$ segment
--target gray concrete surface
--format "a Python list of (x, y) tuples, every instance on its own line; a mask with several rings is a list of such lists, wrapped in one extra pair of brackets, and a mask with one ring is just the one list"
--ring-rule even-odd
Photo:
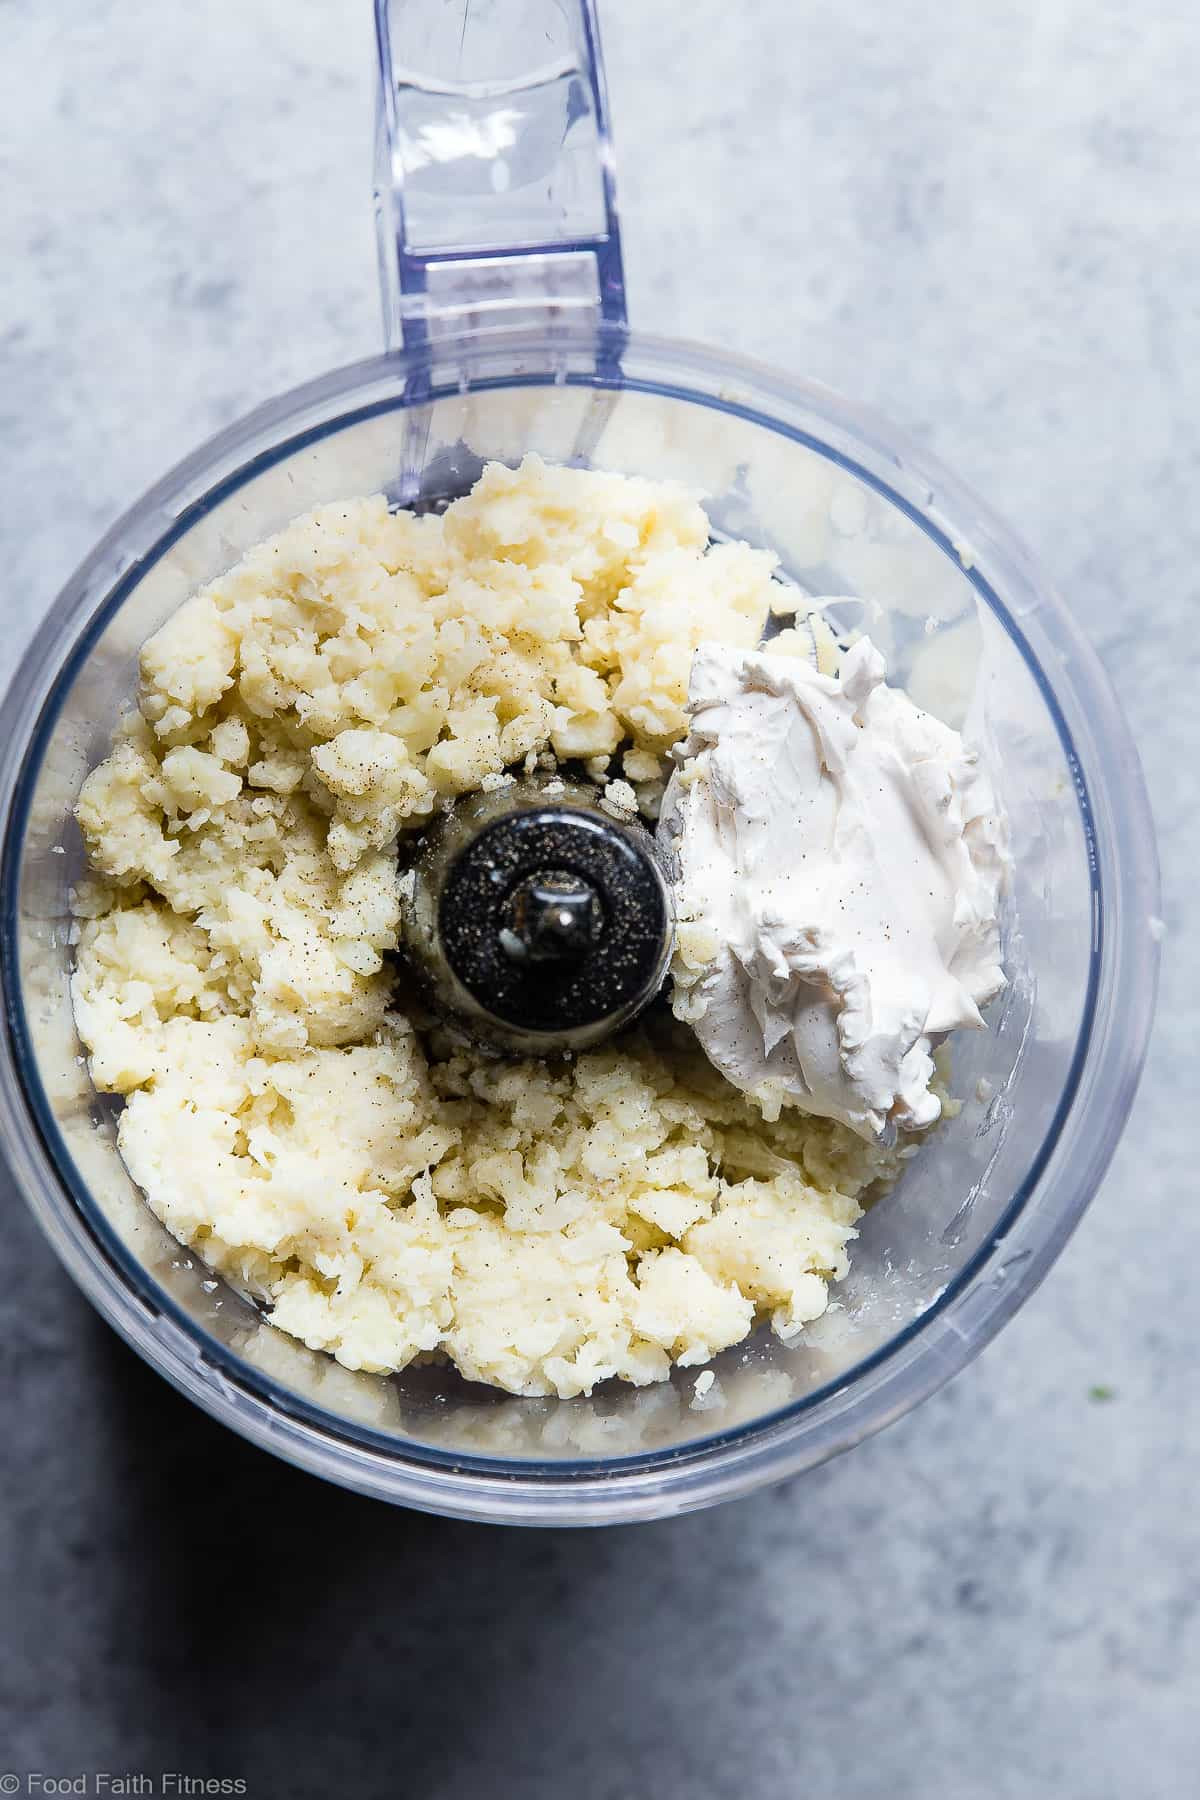
[[(1195, 1180), (1197, 956), (1200, 472), (1200, 14), (1183, 0), (1132, 9), (1120, 0), (862, 0), (844, 9), (791, 0), (653, 6), (606, 0), (632, 309), (643, 326), (728, 343), (870, 399), (955, 465), (1015, 521), (1094, 635), (1133, 722), (1158, 808), (1166, 882), (1166, 983), (1148, 1076), (1105, 1189), (1041, 1292), (971, 1368), (918, 1412), (831, 1467), (760, 1498), (680, 1521), (591, 1535), (505, 1533), (405, 1515), (324, 1488), (228, 1438), (139, 1366), (76, 1295), (7, 1188), (0, 1197), (0, 1772), (170, 1771), (245, 1778), (249, 1794), (699, 1800), (800, 1795), (854, 1800), (1180, 1800), (1199, 1791), (1200, 1481), (1200, 1221)], [(98, 533), (158, 472), (226, 420), (309, 373), (375, 348), (377, 314), (368, 198), (370, 46), (367, 0), (218, 0), (186, 9), (139, 0), (0, 0), (0, 512), (4, 673), (59, 584)]]

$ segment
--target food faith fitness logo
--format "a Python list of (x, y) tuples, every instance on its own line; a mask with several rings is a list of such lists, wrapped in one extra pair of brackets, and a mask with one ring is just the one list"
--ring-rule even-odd
[(102, 1800), (116, 1800), (130, 1796), (153, 1797), (157, 1800), (178, 1800), (185, 1796), (205, 1797), (245, 1796), (249, 1786), (243, 1777), (193, 1775), (178, 1771), (149, 1772), (145, 1771), (93, 1771), (56, 1774), (40, 1771), (10, 1772), (0, 1775), (0, 1796), (95, 1796)]

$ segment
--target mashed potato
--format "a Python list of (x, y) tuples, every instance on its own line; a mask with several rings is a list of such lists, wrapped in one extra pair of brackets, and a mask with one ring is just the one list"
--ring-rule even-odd
[(824, 1310), (827, 1281), (842, 1275), (863, 1188), (895, 1171), (894, 1156), (793, 1111), (771, 1125), (709, 1067), (685, 1031), (658, 1025), (564, 1064), (497, 1060), (403, 1014), (392, 963), (400, 913), (396, 846), (452, 798), (540, 758), (581, 759), (619, 805), (653, 812), (684, 717), (689, 662), (699, 641), (755, 644), (771, 609), (771, 558), (742, 545), (711, 546), (703, 509), (674, 485), (546, 466), (531, 456), (516, 471), (490, 464), (471, 494), (438, 517), (389, 512), (382, 496), (329, 506), (298, 520), (184, 605), (144, 647), (138, 704), (82, 790), (76, 811), (97, 877), (81, 886), (74, 1008), (97, 1088), (127, 1096), (118, 1131), (123, 1158), (159, 1218), (221, 1274), (268, 1302), (274, 1323), (353, 1368), (397, 1370), (422, 1353), (448, 1354), (465, 1374), (520, 1393), (574, 1395), (611, 1376), (646, 1384), (742, 1339), (761, 1315), (786, 1337)]

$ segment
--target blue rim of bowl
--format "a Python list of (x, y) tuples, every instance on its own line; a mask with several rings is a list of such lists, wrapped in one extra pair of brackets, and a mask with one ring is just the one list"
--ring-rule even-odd
[[(452, 382), (354, 407), (261, 451), (188, 505), (151, 547), (122, 573), (72, 647), (42, 703), (14, 789), (0, 853), (0, 961), (16, 1072), (44, 1150), (98, 1252), (153, 1314), (164, 1316), (197, 1345), (204, 1360), (230, 1385), (326, 1437), (412, 1464), (459, 1474), (527, 1481), (549, 1488), (706, 1462), (716, 1453), (772, 1434), (897, 1357), (969, 1288), (1030, 1201), (1074, 1103), (1094, 1028), (1104, 937), (1104, 908), (1093, 809), (1082, 765), (1060, 705), (1019, 625), (976, 566), (964, 566), (953, 538), (873, 471), (817, 436), (727, 395), (711, 395), (682, 384), (594, 372), (557, 374), (538, 371), (482, 377), (471, 382), (472, 391), (559, 385), (637, 392), (697, 405), (743, 420), (805, 447), (866, 484), (907, 517), (956, 565), (1016, 646), (1040, 693), (1073, 776), (1088, 861), (1093, 920), (1084, 1006), (1063, 1092), (1037, 1151), (1007, 1207), (977, 1251), (929, 1306), (868, 1356), (800, 1399), (731, 1429), (694, 1440), (683, 1447), (620, 1456), (543, 1462), (446, 1451), (397, 1434), (378, 1432), (327, 1411), (268, 1378), (212, 1337), (150, 1277), (92, 1201), (57, 1126), (30, 1048), (17, 959), (17, 878), (35, 777), (64, 699), (97, 639), (138, 582), (187, 531), (250, 480), (310, 445), (373, 417), (423, 406), (460, 392)], [(262, 414), (306, 396), (302, 388), (240, 421), (230, 434), (253, 425)]]

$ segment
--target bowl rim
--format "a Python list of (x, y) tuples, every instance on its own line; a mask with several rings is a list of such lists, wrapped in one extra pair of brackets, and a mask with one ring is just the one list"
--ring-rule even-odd
[[(592, 328), (556, 330), (549, 358), (544, 334), (504, 330), (462, 335), (420, 353), (390, 352), (330, 371), (253, 410), (183, 459), (112, 527), (63, 588), (27, 649), (0, 709), (0, 967), (7, 1029), (0, 1039), (0, 1109), (10, 1165), (39, 1223), (74, 1279), (122, 1337), (180, 1390), (243, 1435), (304, 1468), (377, 1497), (465, 1518), (536, 1524), (620, 1521), (690, 1510), (799, 1472), (879, 1429), (937, 1388), (981, 1349), (1043, 1278), (1093, 1195), (1115, 1148), (1144, 1060), (1152, 1020), (1157, 971), (1158, 874), (1149, 806), (1134, 744), (1100, 663), (1064, 604), (1005, 525), (956, 478), (882, 419), (820, 385), (723, 351), (620, 329), (603, 355)], [(355, 422), (461, 392), (464, 366), (472, 387), (567, 385), (649, 392), (731, 414), (814, 450), (881, 493), (952, 559), (1021, 653), (1038, 687), (1073, 772), (1094, 897), (1087, 994), (1067, 1081), (1042, 1142), (994, 1230), (930, 1306), (843, 1374), (783, 1407), (679, 1449), (548, 1463), (445, 1451), (340, 1419), (263, 1374), (206, 1333), (140, 1265), (90, 1198), (55, 1122), (29, 1049), (16, 950), (17, 886), (31, 791), (59, 703), (105, 625), (151, 566), (211, 508), (279, 459)], [(1081, 1079), (1098, 1044), (1091, 1088), (1106, 1075), (1105, 1108), (1068, 1180), (1047, 1181), (1070, 1119), (1088, 1099)], [(1059, 659), (1055, 688), (1030, 641), (1031, 630)], [(1030, 601), (1020, 616), (996, 591), (1002, 585)], [(819, 418), (823, 437), (780, 414)], [(653, 380), (629, 372), (639, 358), (658, 372)], [(1107, 760), (1119, 781), (1088, 779)], [(233, 458), (237, 466), (210, 485), (207, 476)], [(246, 446), (270, 436), (269, 445), (244, 458)], [(1028, 1236), (1040, 1190), (1039, 1232)]]

